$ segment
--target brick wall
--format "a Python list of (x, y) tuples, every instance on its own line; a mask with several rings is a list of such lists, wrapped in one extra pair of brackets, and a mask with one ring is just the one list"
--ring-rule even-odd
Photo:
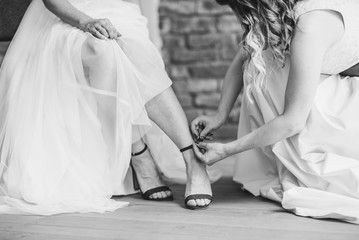
[[(228, 68), (238, 49), (239, 35), (240, 31), (237, 20), (234, 16), (229, 8), (220, 6), (213, 0), (161, 0), (160, 11), (161, 34), (163, 39), (163, 53), (168, 71), (173, 81), (173, 87), (190, 121), (200, 114), (213, 114), (219, 103), (221, 87), (225, 73)], [(224, 127), (216, 133), (216, 137), (221, 138), (228, 138), (232, 139), (236, 137), (240, 103), (238, 100), (236, 105)]]

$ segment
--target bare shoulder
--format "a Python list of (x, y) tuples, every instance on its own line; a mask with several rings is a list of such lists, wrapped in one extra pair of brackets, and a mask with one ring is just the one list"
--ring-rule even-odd
[(324, 38), (328, 38), (332, 43), (339, 41), (343, 35), (345, 30), (345, 22), (343, 17), (341, 13), (337, 11), (333, 10), (328, 10), (314, 10), (301, 15), (298, 19), (296, 27), (296, 33), (309, 34), (320, 36)]

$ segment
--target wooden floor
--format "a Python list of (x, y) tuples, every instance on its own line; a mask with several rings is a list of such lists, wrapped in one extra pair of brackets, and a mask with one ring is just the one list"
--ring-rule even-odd
[(254, 197), (247, 193), (241, 191), (238, 185), (231, 181), (231, 163), (226, 163), (215, 166), (223, 171), (225, 177), (213, 186), (215, 199), (209, 210), (199, 211), (191, 211), (183, 208), (183, 198), (184, 186), (172, 186), (176, 198), (175, 202), (159, 203), (141, 200), (138, 195), (125, 197), (120, 199), (131, 202), (131, 206), (111, 213), (101, 214), (70, 214), (47, 217), (33, 216), (0, 215), (0, 239), (22, 239), (45, 240), (68, 239), (120, 239), (171, 240), (214, 239), (218, 240), (227, 239), (241, 239), (250, 240), (254, 239), (297, 240), (327, 240), (336, 239), (340, 240), (359, 239), (359, 226), (330, 220), (318, 220), (299, 217), (285, 211), (275, 203)]

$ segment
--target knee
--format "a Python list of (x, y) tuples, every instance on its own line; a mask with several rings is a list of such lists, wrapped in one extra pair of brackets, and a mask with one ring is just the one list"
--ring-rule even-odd
[(112, 52), (110, 46), (111, 48), (109, 41), (102, 40), (92, 37), (85, 41), (85, 42), (83, 45), (83, 50), (82, 48), (83, 55), (90, 56), (88, 57), (102, 58), (110, 56), (110, 55)]

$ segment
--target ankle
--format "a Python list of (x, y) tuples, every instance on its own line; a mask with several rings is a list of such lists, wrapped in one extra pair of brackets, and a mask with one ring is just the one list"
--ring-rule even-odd
[(143, 150), (147, 148), (147, 145), (141, 140), (138, 141), (132, 144), (131, 151), (132, 151), (132, 155), (141, 155), (137, 153), (139, 153), (143, 151)]
[(184, 160), (187, 167), (191, 166), (191, 164), (194, 158), (195, 158), (195, 154), (193, 150), (194, 149), (192, 149), (182, 152), (182, 155)]
[(142, 155), (146, 153), (148, 149), (148, 147), (145, 143), (142, 147), (143, 148), (136, 148), (136, 151), (133, 151), (132, 154), (132, 158), (134, 158), (134, 157)]

